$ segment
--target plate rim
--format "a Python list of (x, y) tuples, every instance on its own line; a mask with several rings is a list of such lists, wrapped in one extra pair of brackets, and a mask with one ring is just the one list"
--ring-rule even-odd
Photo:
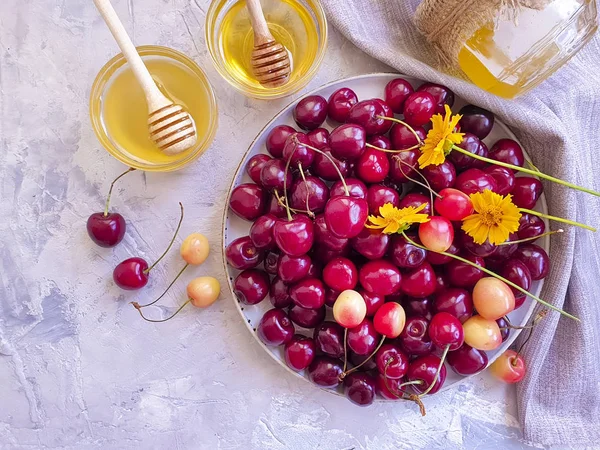
[[(314, 95), (327, 88), (342, 82), (350, 82), (367, 78), (385, 78), (391, 76), (424, 82), (428, 82), (421, 79), (396, 72), (378, 72), (365, 74), (342, 78), (328, 82), (290, 101), (267, 122), (259, 131), (248, 146), (235, 170), (229, 186), (223, 210), (221, 232), (221, 247), (222, 263), (232, 300), (247, 329), (258, 343), (275, 362), (297, 378), (302, 379), (313, 387), (337, 396), (344, 396), (339, 390), (324, 388), (313, 383), (306, 377), (288, 367), (283, 360), (277, 358), (272, 349), (261, 341), (253, 327), (249, 324), (244, 315), (241, 304), (237, 301), (233, 286), (233, 279), (229, 273), (225, 252), (226, 247), (227, 219), (231, 194), (234, 188), (235, 181), (238, 177), (249, 154), (259, 139), (268, 128), (283, 115), (300, 99), (310, 95)], [(450, 384), (443, 386), (436, 394), (455, 388), (473, 377), (482, 373), (505, 351), (515, 342), (521, 333), (523, 329), (514, 329), (513, 335), (499, 346), (494, 357), (488, 359), (488, 364), (483, 370), (466, 376), (459, 375), (460, 379)], [(508, 136), (515, 141), (523, 148), (522, 144), (509, 127), (502, 121), (496, 119), (495, 124), (499, 125)], [(531, 304), (525, 315), (525, 322), (529, 321), (538, 303), (533, 298)], [(544, 236), (540, 245), (550, 257), (550, 247), (549, 236)], [(548, 209), (545, 192), (541, 193), (540, 199), (542, 212), (547, 213)], [(375, 402), (396, 402), (396, 399), (386, 399), (376, 395)], [(546, 279), (539, 280), (537, 296), (542, 292)], [(541, 218), (548, 229), (549, 224), (547, 219)], [(528, 153), (524, 150), (525, 157), (529, 159)]]

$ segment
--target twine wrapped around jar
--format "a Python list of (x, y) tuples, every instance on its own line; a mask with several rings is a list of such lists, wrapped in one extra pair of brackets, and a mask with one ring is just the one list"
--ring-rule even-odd
[(480, 29), (487, 24), (493, 24), (496, 18), (501, 14), (516, 20), (520, 8), (542, 9), (554, 0), (424, 0), (417, 8), (415, 16), (415, 23), (417, 28), (425, 37), (430, 44), (437, 48), (440, 58), (446, 66), (454, 68), (458, 66), (458, 54), (468, 40)]

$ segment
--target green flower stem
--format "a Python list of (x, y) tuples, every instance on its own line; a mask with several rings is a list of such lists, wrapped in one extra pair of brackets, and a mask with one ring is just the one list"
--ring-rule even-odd
[(498, 244), (496, 244), (497, 246), (508, 245), (518, 244), (537, 240), (545, 236), (550, 236), (550, 235), (563, 233), (564, 232), (563, 228), (558, 230), (546, 232), (542, 234), (523, 239), (512, 241), (508, 241), (508, 240), (502, 243)]
[(384, 116), (376, 116), (376, 118), (384, 120), (388, 120), (393, 122), (398, 123), (408, 128), (415, 137), (417, 141), (421, 146), (423, 142), (419, 136), (413, 128), (405, 122), (401, 120), (395, 118)]
[(594, 232), (598, 231), (596, 229), (590, 226), (566, 219), (545, 214), (536, 211), (523, 208), (518, 208), (522, 212), (527, 213), (551, 220), (575, 226), (589, 230)]
[(445, 348), (441, 357), (439, 365), (437, 370), (436, 375), (433, 381), (430, 385), (423, 393), (419, 394), (419, 397), (422, 397), (426, 395), (433, 389), (436, 384), (441, 370), (445, 361), (448, 352), (451, 344), (447, 344)]
[(492, 164), (508, 168), (515, 170), (541, 178), (584, 192), (597, 196), (600, 196), (600, 192), (597, 192), (562, 180), (542, 173), (541, 172), (510, 164), (488, 158), (471, 153), (455, 145), (453, 145), (451, 150), (456, 151), (476, 159)]
[[(532, 298), (541, 304), (570, 318), (579, 322), (580, 322), (580, 319), (566, 312), (555, 306), (554, 306), (534, 295), (512, 282), (490, 270), (478, 265), (467, 259), (445, 252), (435, 252), (442, 255), (447, 256), (460, 261), (478, 269), (489, 275), (494, 277), (504, 282), (510, 286), (516, 289), (520, 292)], [(433, 251), (415, 242), (404, 233), (402, 233), (406, 240), (411, 244), (427, 251)]]

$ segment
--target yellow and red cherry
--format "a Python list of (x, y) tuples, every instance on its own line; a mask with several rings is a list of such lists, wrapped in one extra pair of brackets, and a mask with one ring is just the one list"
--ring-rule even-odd
[(515, 306), (515, 297), (510, 287), (502, 281), (493, 277), (484, 277), (477, 282), (474, 287), (472, 292), (473, 304), (479, 315), (484, 318), (494, 321), (504, 316), (514, 310)]
[(186, 263), (193, 265), (198, 265), (203, 264), (209, 255), (210, 247), (208, 240), (202, 233), (192, 233), (183, 241), (180, 247), (180, 254)]
[(386, 302), (376, 312), (373, 319), (373, 323), (376, 331), (380, 334), (388, 338), (393, 339), (397, 338), (402, 332), (405, 326), (406, 320), (406, 315), (402, 306), (395, 302)]
[(472, 201), (468, 195), (454, 188), (447, 188), (441, 190), (439, 193), (440, 197), (436, 197), (434, 201), (434, 208), (437, 213), (451, 221), (460, 221), (474, 212)]
[(340, 293), (333, 306), (333, 316), (336, 322), (343, 327), (348, 328), (353, 328), (359, 325), (365, 319), (367, 309), (366, 304), (362, 296), (357, 291), (351, 290), (346, 290)]
[(495, 320), (486, 319), (479, 315), (473, 316), (463, 323), (464, 337), (465, 343), (470, 346), (479, 350), (489, 351), (498, 348), (502, 342), (502, 336), (498, 325)]
[(454, 229), (451, 222), (447, 218), (440, 216), (432, 216), (428, 222), (422, 223), (419, 226), (419, 238), (424, 246), (435, 252), (444, 252), (450, 248), (454, 239)]
[(205, 308), (213, 304), (218, 299), (220, 292), (220, 284), (216, 278), (208, 276), (202, 276), (191, 280), (187, 287), (187, 294), (192, 305), (199, 308)]
[(498, 357), (489, 367), (491, 373), (497, 378), (507, 383), (515, 383), (522, 380), (526, 373), (526, 365), (522, 356), (513, 350), (506, 350), (503, 354)]

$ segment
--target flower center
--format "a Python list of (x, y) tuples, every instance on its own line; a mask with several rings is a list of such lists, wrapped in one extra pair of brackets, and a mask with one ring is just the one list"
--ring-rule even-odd
[(500, 223), (503, 215), (501, 208), (497, 207), (490, 207), (485, 211), (480, 214), (483, 224), (489, 227), (497, 225)]

